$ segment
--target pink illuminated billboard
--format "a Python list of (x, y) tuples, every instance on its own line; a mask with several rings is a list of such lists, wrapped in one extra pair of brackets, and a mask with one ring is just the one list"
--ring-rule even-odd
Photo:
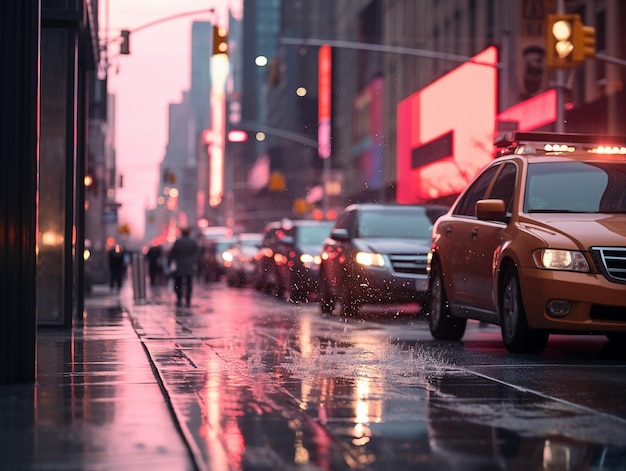
[(497, 51), (495, 47), (490, 47), (473, 58), (474, 62), (467, 62), (398, 104), (397, 125), (398, 132), (397, 149), (397, 202), (402, 203), (416, 203), (439, 200), (448, 201), (463, 190), (483, 166), (493, 158), (493, 144), (499, 128), (529, 132), (556, 121), (556, 92), (550, 89), (498, 113), (497, 108), (498, 83), (497, 78)]
[(473, 58), (475, 62), (465, 63), (423, 89), (399, 103), (397, 118), (397, 197), (398, 203), (413, 203), (439, 199), (459, 193), (476, 174), (492, 157), (497, 108), (497, 70), (498, 56), (496, 47), (490, 47)]

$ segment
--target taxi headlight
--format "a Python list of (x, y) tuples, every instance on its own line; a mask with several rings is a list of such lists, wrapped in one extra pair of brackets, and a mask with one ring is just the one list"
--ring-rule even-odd
[(537, 268), (556, 270), (561, 270), (583, 272), (589, 272), (590, 270), (587, 261), (582, 253), (578, 251), (574, 251), (555, 249), (541, 249), (533, 252), (533, 260)]
[(358, 252), (356, 255), (356, 262), (360, 264), (366, 266), (376, 266), (381, 267), (385, 264), (383, 256), (380, 254), (376, 253)]

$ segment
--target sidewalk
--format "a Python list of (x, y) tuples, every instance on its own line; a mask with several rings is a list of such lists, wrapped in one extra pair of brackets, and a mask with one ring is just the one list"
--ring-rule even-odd
[(44, 329), (38, 330), (38, 376), (36, 385), (0, 386), (0, 471), (27, 470), (110, 470), (190, 471), (197, 469), (154, 372), (152, 364), (123, 306), (133, 297), (127, 285), (120, 294), (110, 294), (108, 287), (97, 285), (85, 302), (85, 316), (77, 321), (72, 332)]

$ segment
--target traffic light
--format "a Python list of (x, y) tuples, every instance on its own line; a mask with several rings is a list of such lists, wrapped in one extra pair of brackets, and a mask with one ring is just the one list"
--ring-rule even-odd
[(130, 31), (128, 30), (123, 30), (122, 29), (121, 34), (122, 41), (120, 45), (120, 54), (126, 55), (130, 54)]
[(555, 14), (547, 16), (547, 67), (560, 68), (575, 67), (583, 63), (586, 59), (594, 57), (596, 52), (595, 32), (595, 28), (583, 25), (579, 14)]
[(547, 16), (546, 39), (547, 40), (546, 51), (547, 63), (548, 67), (559, 68), (574, 67), (580, 64), (574, 60), (574, 51), (575, 47), (574, 40), (574, 35), (575, 23), (580, 21), (579, 15), (573, 14), (555, 14)]
[(220, 54), (228, 54), (228, 31), (226, 27), (220, 26), (213, 26), (213, 55)]
[(574, 35), (574, 60), (583, 62), (585, 59), (595, 57), (596, 51), (595, 28), (589, 26), (585, 26), (580, 20), (575, 24)]

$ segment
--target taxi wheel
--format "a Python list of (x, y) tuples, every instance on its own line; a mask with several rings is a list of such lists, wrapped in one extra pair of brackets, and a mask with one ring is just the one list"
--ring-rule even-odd
[(531, 329), (528, 326), (525, 310), (523, 304), (519, 283), (518, 275), (515, 269), (509, 268), (505, 274), (501, 296), (501, 329), (503, 341), (507, 349), (513, 353), (530, 353), (537, 354), (542, 352), (547, 345), (549, 336), (548, 332)]
[(429, 328), (433, 337), (438, 340), (444, 340), (457, 341), (461, 339), (466, 331), (467, 319), (454, 317), (451, 312), (445, 292), (443, 278), (440, 267), (438, 263), (434, 263), (432, 267), (431, 276), (430, 295), (428, 313)]

